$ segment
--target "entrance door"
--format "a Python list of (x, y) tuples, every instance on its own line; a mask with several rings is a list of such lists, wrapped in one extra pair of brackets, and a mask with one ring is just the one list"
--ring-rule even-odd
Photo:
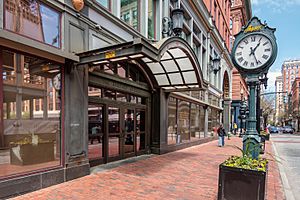
[(145, 123), (145, 119), (146, 113), (145, 109), (138, 108), (126, 106), (120, 106), (119, 108), (115, 107), (108, 107), (108, 121), (109, 125), (108, 132), (109, 137), (108, 148), (109, 155), (108, 156), (108, 161), (114, 161), (112, 160), (122, 159), (142, 154), (145, 149), (146, 140)]
[(90, 161), (97, 162), (94, 164), (99, 164), (103, 163), (104, 155), (104, 146), (105, 142), (104, 137), (104, 120), (103, 116), (104, 110), (104, 106), (99, 104), (89, 104), (88, 111), (88, 156)]
[(146, 124), (146, 109), (138, 106), (134, 106), (122, 105), (114, 106), (110, 104), (104, 104), (90, 103), (88, 112), (89, 116), (88, 134), (89, 142), (88, 149), (90, 162), (92, 166), (121, 159), (138, 155), (145, 153), (146, 141), (146, 132), (145, 128)]

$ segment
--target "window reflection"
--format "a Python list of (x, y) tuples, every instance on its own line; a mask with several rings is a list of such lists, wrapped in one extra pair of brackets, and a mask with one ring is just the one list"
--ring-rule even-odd
[(145, 132), (145, 125), (146, 119), (145, 110), (136, 110), (136, 134), (137, 140), (136, 149), (137, 151), (144, 150), (145, 148), (146, 141)]
[(5, 29), (9, 30), (45, 43), (60, 48), (60, 13), (36, 0), (26, 1), (28, 0), (5, 0)]
[[(6, 176), (18, 173), (22, 173), (47, 167), (56, 166), (60, 164), (60, 101), (59, 91), (54, 90), (51, 83), (54, 76), (60, 73), (60, 67), (48, 61), (39, 58), (18, 54), (6, 51), (7, 55), (12, 55), (14, 62), (12, 63), (8, 60), (3, 62), (10, 66), (6, 67), (1, 66), (3, 70), (2, 76), (3, 78), (3, 97), (3, 111), (1, 107), (0, 113), (4, 113), (3, 120), (4, 127), (3, 128), (4, 146), (0, 146), (1, 151), (0, 158), (0, 176)], [(4, 59), (9, 59), (11, 56), (5, 56)], [(15, 91), (23, 91), (20, 93)], [(14, 77), (13, 80), (10, 76)]]
[(189, 105), (190, 103), (185, 101), (179, 100), (178, 103), (178, 130), (182, 141), (189, 141), (190, 139), (190, 124), (189, 114), (190, 116), (189, 109), (190, 111)]
[(124, 115), (124, 128), (125, 132), (124, 139), (124, 145), (125, 143), (124, 149), (125, 153), (129, 153), (134, 152), (134, 110), (126, 109), (125, 108)]
[(168, 144), (174, 144), (176, 143), (177, 131), (177, 102), (176, 98), (171, 97), (169, 98), (168, 111)]
[(200, 120), (200, 114), (199, 105), (193, 104), (191, 104), (191, 120), (190, 118), (191, 122), (191, 140), (196, 140), (200, 138), (200, 126), (199, 128)]
[(96, 2), (97, 2), (106, 8), (109, 8), (109, 4), (110, 0), (96, 0)]
[(138, 29), (138, 0), (121, 0), (121, 13), (120, 18), (127, 23), (133, 27), (133, 28)]
[(120, 144), (119, 146), (120, 138), (120, 111), (118, 108), (110, 107), (108, 109), (108, 121), (109, 145), (109, 156), (111, 157), (118, 156), (120, 153)]
[(88, 126), (88, 136), (89, 144), (88, 148), (89, 154), (89, 159), (93, 159), (102, 158), (103, 156), (103, 132), (104, 128), (103, 123), (103, 107), (101, 106), (90, 104), (88, 110), (88, 121), (89, 119)]
[(154, 30), (154, 14), (155, 16), (154, 9), (154, 0), (148, 0), (148, 37), (149, 39), (153, 39), (155, 38), (154, 33), (155, 35)]

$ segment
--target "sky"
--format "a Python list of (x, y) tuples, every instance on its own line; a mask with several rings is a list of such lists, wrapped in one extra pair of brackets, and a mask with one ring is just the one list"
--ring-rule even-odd
[(275, 91), (275, 78), (281, 75), (281, 66), (285, 60), (296, 59), (300, 59), (300, 0), (251, 0), (252, 4), (252, 15), (259, 17), (263, 23), (265, 20), (269, 27), (276, 28), (275, 35), (277, 39), (278, 51), (277, 59), (276, 60), (269, 70), (268, 77), (268, 91)]

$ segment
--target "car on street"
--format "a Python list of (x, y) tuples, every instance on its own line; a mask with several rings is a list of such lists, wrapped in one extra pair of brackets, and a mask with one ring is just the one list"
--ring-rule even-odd
[(269, 129), (269, 133), (279, 133), (279, 132), (278, 128), (274, 126), (270, 126)]
[(284, 126), (283, 129), (283, 133), (288, 133), (293, 134), (294, 132), (293, 128), (290, 126)]

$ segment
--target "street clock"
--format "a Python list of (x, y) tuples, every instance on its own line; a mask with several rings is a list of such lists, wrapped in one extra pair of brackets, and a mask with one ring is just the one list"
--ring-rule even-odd
[(243, 27), (241, 31), (235, 36), (235, 41), (232, 50), (232, 55), (231, 53), (233, 63), (237, 69), (241, 72), (242, 75), (247, 76), (247, 74), (260, 74), (266, 72), (269, 68), (274, 62), (276, 58), (277, 54), (277, 48), (276, 39), (274, 33), (276, 29), (270, 28), (265, 24), (262, 24), (257, 17), (253, 17), (248, 23), (247, 26)]

